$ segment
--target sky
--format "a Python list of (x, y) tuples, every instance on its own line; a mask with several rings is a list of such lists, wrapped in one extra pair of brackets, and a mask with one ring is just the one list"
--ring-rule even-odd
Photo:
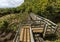
[(19, 6), (25, 1), (23, 0), (0, 0), (0, 8), (10, 8)]

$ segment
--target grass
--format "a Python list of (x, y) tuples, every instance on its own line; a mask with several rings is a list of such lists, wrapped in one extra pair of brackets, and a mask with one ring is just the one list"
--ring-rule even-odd
[[(18, 27), (18, 25), (21, 21), (25, 21), (28, 17), (28, 13), (24, 12), (26, 13), (13, 14), (11, 14), (0, 17), (0, 30), (7, 30), (5, 31), (9, 30), (16, 31)], [(7, 28), (6, 29), (6, 27), (7, 27)]]

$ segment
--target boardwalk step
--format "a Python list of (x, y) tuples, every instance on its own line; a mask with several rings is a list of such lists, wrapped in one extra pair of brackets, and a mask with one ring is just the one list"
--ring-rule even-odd
[(24, 39), (23, 38), (24, 41), (22, 42), (27, 42), (27, 32), (26, 34), (27, 30), (25, 28), (24, 30), (24, 37), (23, 35)]
[(24, 29), (21, 29), (20, 36), (20, 41), (22, 42), (23, 40)]
[(20, 42), (30, 42), (30, 30), (28, 26), (25, 27), (25, 26), (21, 29), (20, 38)]
[(27, 42), (30, 42), (30, 29), (27, 29)]
[(43, 32), (43, 28), (32, 28), (33, 32), (38, 32), (42, 33)]

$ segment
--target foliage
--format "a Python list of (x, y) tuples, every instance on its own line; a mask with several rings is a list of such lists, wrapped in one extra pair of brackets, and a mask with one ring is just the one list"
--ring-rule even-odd
[[(21, 13), (25, 12), (29, 12), (28, 13), (32, 12), (42, 16), (51, 20), (55, 22), (56, 22), (57, 21), (58, 23), (58, 19), (60, 22), (59, 17), (60, 19), (60, 0), (37, 0), (39, 1), (35, 0), (25, 0), (25, 2), (20, 6), (16, 8), (10, 8), (0, 9), (0, 16), (1, 16), (12, 13), (18, 13), (23, 12)], [(55, 20), (56, 18), (56, 21)]]
[(28, 16), (28, 14), (26, 13), (20, 13), (18, 14), (12, 14), (4, 16), (0, 18), (0, 30), (6, 31), (10, 30), (15, 31), (18, 29), (18, 26), (20, 22), (26, 20)]

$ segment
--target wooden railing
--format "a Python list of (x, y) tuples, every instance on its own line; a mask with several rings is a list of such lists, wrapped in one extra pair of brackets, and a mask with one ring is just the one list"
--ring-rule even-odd
[(51, 21), (45, 18), (38, 15), (36, 15), (33, 13), (30, 14), (30, 15), (32, 19), (33, 20), (37, 20), (35, 21), (39, 20), (41, 25), (42, 22), (44, 22), (45, 28), (44, 26), (43, 37), (44, 37), (48, 29), (50, 29), (50, 32), (55, 33), (56, 33), (57, 29), (58, 29), (58, 25), (57, 25)]
[(31, 38), (31, 42), (35, 42), (33, 37), (32, 28), (30, 26), (30, 32)]
[(57, 28), (58, 30), (58, 25), (54, 23), (48, 19), (42, 17), (37, 15), (37, 16), (47, 23), (48, 27), (46, 28), (50, 28), (56, 31), (54, 32), (56, 33)]
[(20, 23), (16, 32), (16, 34), (13, 40), (13, 42), (21, 42), (19, 40), (20, 38), (19, 37), (20, 35), (21, 23)]

